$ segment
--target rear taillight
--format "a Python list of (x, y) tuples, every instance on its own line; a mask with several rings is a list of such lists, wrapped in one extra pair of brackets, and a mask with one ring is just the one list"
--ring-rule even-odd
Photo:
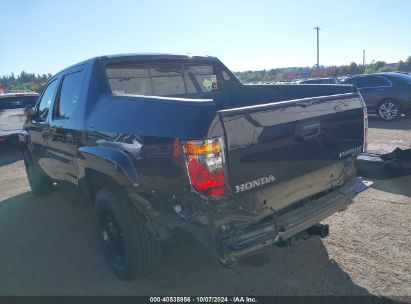
[(364, 154), (367, 150), (368, 144), (368, 115), (367, 108), (365, 107), (363, 108), (364, 126), (364, 131), (363, 148), (363, 149)]
[(184, 147), (185, 157), (187, 169), (191, 185), (194, 190), (202, 195), (211, 198), (222, 198), (227, 196), (226, 175), (225, 177), (224, 164), (225, 162), (224, 157), (223, 140), (220, 138), (213, 138), (215, 139), (197, 140), (189, 141), (185, 142)]

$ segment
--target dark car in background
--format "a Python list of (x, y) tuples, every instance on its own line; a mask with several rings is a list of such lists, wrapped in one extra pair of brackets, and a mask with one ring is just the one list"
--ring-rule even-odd
[(411, 76), (405, 74), (392, 72), (394, 73), (379, 73), (350, 77), (344, 80), (343, 83), (356, 85), (360, 92), (367, 106), (370, 113), (376, 113), (382, 120), (389, 121), (395, 120), (397, 118), (402, 114), (411, 113)]
[(25, 119), (24, 112), (24, 108), (28, 105), (34, 105), (38, 98), (39, 94), (35, 92), (29, 91), (15, 91), (13, 92), (7, 92), (0, 95), (0, 142), (15, 138), (17, 139), (18, 134), (22, 129)]

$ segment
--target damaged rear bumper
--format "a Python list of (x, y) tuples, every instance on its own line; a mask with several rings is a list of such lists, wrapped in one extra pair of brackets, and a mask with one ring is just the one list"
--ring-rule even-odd
[(272, 244), (280, 244), (289, 239), (302, 233), (306, 236), (309, 235), (319, 235), (313, 227), (321, 221), (338, 211), (343, 210), (351, 203), (353, 198), (359, 193), (367, 189), (373, 182), (364, 181), (360, 178), (356, 177), (343, 186), (317, 199), (309, 201), (303, 205), (286, 212), (281, 213), (281, 210), (277, 215), (264, 220), (259, 223), (248, 226), (246, 228), (232, 232), (218, 240), (221, 250), (221, 256), (223, 260), (233, 258)]

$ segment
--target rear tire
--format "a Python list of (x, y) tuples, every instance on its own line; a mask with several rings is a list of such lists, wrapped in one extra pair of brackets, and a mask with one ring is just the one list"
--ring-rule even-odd
[(401, 111), (400, 106), (397, 101), (396, 101), (392, 99), (384, 99), (377, 107), (377, 113), (380, 118), (381, 119), (385, 121), (393, 121), (399, 117), (401, 116)]
[(41, 195), (51, 193), (53, 190), (53, 185), (52, 181), (48, 178), (36, 162), (35, 163), (31, 154), (28, 149), (23, 149), (23, 155), (24, 163), (27, 176), (31, 190), (35, 195)]
[(145, 226), (145, 218), (131, 205), (126, 196), (121, 190), (113, 187), (105, 187), (98, 191), (95, 202), (97, 221), (97, 229), (100, 242), (103, 248), (104, 254), (110, 266), (116, 274), (122, 279), (128, 281), (141, 277), (158, 267), (161, 254), (161, 248), (159, 243)]

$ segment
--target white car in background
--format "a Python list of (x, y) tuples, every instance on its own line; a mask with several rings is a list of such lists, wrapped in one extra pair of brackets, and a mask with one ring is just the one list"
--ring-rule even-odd
[(22, 130), (23, 124), (25, 120), (24, 109), (28, 104), (34, 106), (36, 102), (39, 95), (38, 93), (30, 91), (24, 91), (22, 92), (7, 92), (0, 95), (0, 142), (2, 142), (13, 138), (17, 138), (17, 134)]

